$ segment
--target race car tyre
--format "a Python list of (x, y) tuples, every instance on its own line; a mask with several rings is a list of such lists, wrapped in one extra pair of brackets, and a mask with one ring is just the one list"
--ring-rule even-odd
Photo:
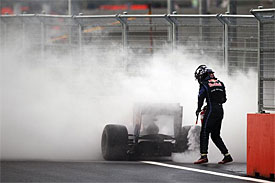
[(102, 134), (101, 145), (102, 154), (104, 159), (107, 160), (115, 161), (116, 160), (126, 160), (127, 156), (128, 142), (128, 132), (126, 127), (122, 125), (118, 125), (108, 124), (110, 125), (106, 125), (104, 129)]

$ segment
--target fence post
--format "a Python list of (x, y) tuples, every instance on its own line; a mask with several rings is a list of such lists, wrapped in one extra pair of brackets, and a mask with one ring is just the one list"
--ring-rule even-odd
[(228, 48), (229, 50), (228, 43), (228, 23), (224, 18), (222, 14), (218, 14), (217, 17), (217, 18), (223, 25), (223, 58), (224, 60), (223, 67), (226, 72), (228, 72)]
[[(69, 33), (68, 37), (69, 41), (69, 48), (71, 51), (70, 50), (71, 60), (73, 60), (72, 43), (73, 43), (72, 40), (73, 40), (74, 26), (72, 25), (67, 26), (69, 27)], [(72, 15), (69, 19), (73, 20), (73, 16)], [(74, 21), (70, 21), (70, 23), (72, 22)], [(64, 18), (65, 20), (67, 19), (65, 18)]]
[(228, 52), (229, 48), (228, 43), (229, 38), (228, 35), (228, 25), (226, 22), (224, 25), (224, 66), (226, 67), (223, 67), (227, 70), (225, 71), (228, 72), (228, 66), (229, 68), (228, 59), (228, 54), (229, 56)]
[(263, 84), (262, 80), (263, 78), (263, 67), (261, 59), (261, 55), (262, 41), (261, 42), (262, 36), (262, 24), (259, 19), (258, 22), (258, 53), (257, 57), (258, 69), (258, 113), (260, 113), (264, 110), (262, 110), (263, 106)]
[[(128, 52), (128, 29), (127, 18), (122, 18), (120, 14), (118, 14), (117, 16), (116, 14), (116, 19), (121, 23), (122, 27), (122, 41), (123, 57), (123, 65), (125, 70), (127, 70), (128, 58), (127, 56)], [(123, 12), (123, 15), (126, 15), (127, 13), (128, 12)]]
[[(178, 24), (177, 26), (178, 23), (176, 19), (177, 18), (175, 18), (172, 25), (172, 34), (173, 32), (172, 37), (172, 41), (173, 45), (172, 43), (173, 49), (175, 49), (177, 45), (178, 35)], [(174, 10), (173, 15), (175, 15), (178, 13), (175, 11)]]
[(172, 16), (170, 14), (166, 16), (165, 17), (166, 20), (170, 23), (172, 27), (168, 29), (173, 31), (168, 31), (172, 33), (168, 34), (169, 38), (168, 36), (168, 40), (171, 40), (171, 46), (173, 51), (175, 49), (177, 45), (178, 35), (178, 28), (177, 21), (175, 17), (173, 17), (173, 15), (176, 15), (177, 13), (178, 12), (174, 11)]
[[(128, 35), (128, 31), (127, 18), (121, 18), (120, 15), (117, 15), (116, 18), (121, 24), (122, 26), (122, 45), (124, 53), (127, 51)], [(124, 15), (128, 14), (126, 13), (128, 12), (123, 12)]]
[(22, 47), (24, 51), (25, 49), (26, 34), (25, 36), (26, 33), (26, 29), (25, 31), (26, 26), (24, 21), (24, 17), (23, 16), (19, 18), (23, 19), (22, 20)]
[[(5, 22), (4, 18), (1, 18), (2, 23), (4, 27), (3, 28), (3, 34), (1, 33), (2, 38), (1, 41), (3, 41), (3, 46), (2, 44), (3, 48), (4, 49), (0, 49), (3, 50), (3, 55), (6, 56), (7, 45), (8, 31), (7, 32), (8, 27), (6, 22)], [(1, 30), (2, 32), (2, 29)]]
[[(74, 15), (73, 18), (78, 25), (78, 42), (79, 50), (80, 60), (82, 60), (82, 29), (83, 29), (81, 24), (75, 17)], [(80, 13), (79, 12), (79, 16), (81, 16), (84, 14)]]
[[(263, 77), (263, 67), (261, 59), (261, 55), (262, 41), (262, 24), (260, 18), (259, 18), (254, 14), (253, 13), (253, 11), (251, 11), (251, 12), (256, 18), (258, 22), (258, 44), (257, 42), (258, 48), (257, 58), (258, 72), (258, 113), (261, 113), (263, 110)], [(258, 9), (262, 9), (264, 7), (260, 6), (259, 5)]]
[(41, 58), (44, 59), (45, 53), (45, 28), (44, 21), (44, 17), (42, 17), (43, 15), (39, 17), (40, 23), (40, 50)]
[(262, 80), (263, 76), (263, 65), (260, 63), (262, 63), (261, 59), (261, 55), (262, 41), (261, 42), (262, 35), (262, 31), (261, 33), (262, 28), (262, 24), (259, 20), (258, 22), (258, 53), (257, 57), (258, 67), (258, 112), (260, 113), (262, 112), (263, 104), (263, 84)]
[(81, 56), (82, 54), (82, 27), (80, 23), (78, 26), (78, 30), (79, 38), (78, 36), (79, 40), (78, 41), (79, 45), (79, 49)]
[[(125, 18), (123, 22), (124, 22), (123, 27), (123, 48), (125, 52), (127, 52), (128, 40), (128, 29), (127, 18)], [(128, 14), (126, 13), (128, 12), (123, 12), (124, 15)]]
[[(167, 14), (171, 14), (173, 12), (174, 8), (174, 0), (167, 0)], [(173, 46), (173, 38), (172, 40), (173, 36), (172, 33), (173, 35), (173, 24), (172, 26), (172, 31), (170, 27), (169, 26), (167, 31), (169, 32), (167, 33), (168, 39), (169, 43), (171, 40)]]

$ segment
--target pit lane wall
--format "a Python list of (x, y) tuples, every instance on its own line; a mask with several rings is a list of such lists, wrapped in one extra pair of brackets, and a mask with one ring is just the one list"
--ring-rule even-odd
[(247, 117), (247, 175), (251, 176), (260, 177), (270, 178), (270, 179), (274, 180), (275, 168), (275, 114), (261, 113), (263, 114), (257, 113), (259, 114), (248, 114)]

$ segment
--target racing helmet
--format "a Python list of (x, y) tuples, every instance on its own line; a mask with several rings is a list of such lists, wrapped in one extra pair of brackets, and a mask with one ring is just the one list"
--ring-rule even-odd
[(200, 65), (196, 70), (194, 74), (196, 79), (200, 83), (208, 76), (212, 73), (213, 73), (215, 72), (211, 69), (207, 68), (207, 66), (205, 65)]

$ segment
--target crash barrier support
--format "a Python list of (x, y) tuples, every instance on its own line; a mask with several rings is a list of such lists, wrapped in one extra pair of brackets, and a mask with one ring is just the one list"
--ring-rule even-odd
[(257, 18), (258, 22), (258, 66), (259, 64), (258, 73), (258, 112), (262, 112), (268, 110), (275, 110), (275, 8), (271, 9), (254, 9), (250, 12)]
[(247, 117), (247, 175), (252, 176), (269, 178), (274, 180), (275, 170), (275, 114), (248, 114)]

